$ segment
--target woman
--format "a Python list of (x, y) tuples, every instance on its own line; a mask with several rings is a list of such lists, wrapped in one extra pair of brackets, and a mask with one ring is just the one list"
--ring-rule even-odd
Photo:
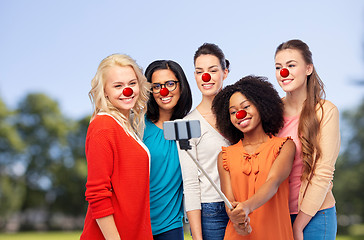
[(126, 55), (114, 54), (101, 61), (96, 74), (91, 83), (92, 88), (89, 94), (94, 106), (94, 110), (87, 133), (85, 150), (88, 168), (88, 174), (85, 195), (89, 205), (85, 220), (83, 232), (80, 239), (152, 239), (152, 234), (150, 220), (149, 195), (149, 151), (140, 139), (144, 123), (144, 117), (148, 95), (149, 85), (135, 61)]
[(150, 203), (151, 221), (153, 236), (154, 240), (184, 240), (183, 225), (183, 192), (182, 177), (176, 143), (175, 141), (165, 140), (163, 130), (163, 122), (183, 118), (190, 111), (192, 104), (192, 100), (191, 91), (186, 77), (183, 70), (179, 64), (170, 60), (159, 60), (151, 63), (147, 68), (145, 74), (147, 81), (152, 84), (152, 93), (147, 105), (146, 126), (144, 133), (143, 141), (149, 149), (151, 156), (150, 187)]
[(284, 107), (284, 126), (278, 136), (291, 136), (297, 145), (296, 154), (290, 178), (290, 199), (289, 203), (295, 239), (335, 239), (337, 228), (335, 201), (332, 191), (334, 170), (340, 147), (339, 114), (337, 107), (329, 101), (324, 99), (324, 85), (317, 73), (313, 64), (312, 54), (307, 45), (300, 40), (291, 40), (277, 46), (275, 55), (276, 77), (280, 86), (287, 94), (283, 99)]
[[(217, 158), (222, 146), (228, 146), (229, 142), (216, 130), (216, 121), (211, 109), (213, 99), (222, 88), (223, 82), (229, 74), (229, 63), (221, 49), (216, 44), (206, 43), (199, 47), (194, 56), (195, 73), (194, 74), (197, 85), (202, 95), (202, 99), (199, 104), (185, 119), (199, 120), (201, 127), (201, 137), (190, 140), (191, 148), (190, 153), (199, 161), (202, 166), (214, 181), (217, 186), (220, 186), (219, 177), (217, 167)], [(185, 199), (185, 206), (191, 229), (192, 236), (194, 240), (202, 239), (207, 240), (223, 239), (228, 220), (223, 201), (205, 176), (201, 175), (196, 165), (187, 153), (183, 150), (179, 150), (180, 159), (182, 171)]]
[(287, 240), (293, 238), (288, 205), (289, 189), (288, 177), (291, 169), (295, 151), (294, 143), (289, 137), (281, 138), (275, 136), (283, 125), (283, 104), (277, 92), (269, 82), (264, 77), (248, 76), (243, 78), (236, 83), (225, 88), (215, 97), (213, 104), (213, 110), (216, 115), (218, 129), (234, 144), (228, 147), (223, 147), (218, 159), (218, 167), (222, 190), (232, 204), (233, 210), (227, 209), (230, 220), (226, 229), (225, 240), (233, 240), (248, 239), (255, 240), (264, 239), (268, 240), (283, 239)]

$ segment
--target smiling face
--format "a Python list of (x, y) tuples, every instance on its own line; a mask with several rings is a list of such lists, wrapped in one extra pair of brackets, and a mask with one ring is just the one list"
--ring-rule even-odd
[[(251, 101), (246, 98), (243, 94), (239, 92), (235, 92), (230, 98), (229, 105), (230, 120), (233, 125), (239, 130), (244, 133), (247, 133), (255, 129), (259, 126), (261, 126), (261, 120), (259, 112), (255, 106), (256, 105), (253, 105)], [(236, 113), (241, 110), (245, 110), (247, 114), (246, 115), (245, 117), (241, 119), (237, 118)]]
[[(280, 86), (286, 93), (293, 92), (306, 91), (307, 85), (307, 77), (312, 73), (313, 69), (313, 65), (305, 62), (303, 57), (299, 50), (291, 49), (286, 49), (278, 52), (275, 57), (276, 77), (278, 82)], [(279, 70), (286, 68), (289, 70), (289, 75), (282, 77)]]
[[(181, 94), (180, 85), (180, 83), (178, 82), (175, 89), (172, 91), (168, 91), (167, 95), (162, 96), (160, 92), (158, 93), (153, 93), (153, 96), (155, 100), (159, 107), (160, 111), (172, 111), (173, 109), (176, 105), (177, 104)], [(156, 70), (152, 75), (152, 79), (151, 77), (152, 84), (165, 84), (168, 81), (178, 81), (177, 77), (175, 75), (171, 70), (167, 69)], [(168, 87), (164, 85), (163, 88)]]
[[(105, 70), (104, 77), (105, 81), (104, 92), (105, 95), (115, 108), (116, 107), (124, 116), (128, 117), (130, 111), (134, 106), (138, 98), (139, 94), (139, 84), (135, 72), (131, 66), (113, 66), (109, 67)], [(134, 92), (129, 96), (125, 96), (122, 91), (127, 87), (131, 88)]]
[[(214, 96), (222, 89), (223, 81), (228, 75), (228, 69), (223, 70), (219, 60), (216, 56), (208, 54), (209, 55), (201, 55), (196, 58), (195, 65), (195, 79), (198, 87), (201, 92), (203, 96)], [(211, 79), (206, 82), (202, 80), (202, 76), (204, 73), (208, 73), (211, 75)]]

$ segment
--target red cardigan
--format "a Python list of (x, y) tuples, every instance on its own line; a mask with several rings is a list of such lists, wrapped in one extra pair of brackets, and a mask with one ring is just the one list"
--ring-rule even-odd
[(85, 147), (88, 166), (88, 173), (85, 196), (89, 204), (84, 226), (83, 232), (80, 239), (104, 239), (103, 235), (95, 219), (104, 217), (113, 214), (117, 228), (122, 239), (129, 239), (138, 240), (153, 239), (151, 228), (149, 198), (149, 157), (146, 151), (132, 136), (128, 135), (118, 122), (109, 115), (97, 115), (94, 120), (90, 123), (87, 134)]

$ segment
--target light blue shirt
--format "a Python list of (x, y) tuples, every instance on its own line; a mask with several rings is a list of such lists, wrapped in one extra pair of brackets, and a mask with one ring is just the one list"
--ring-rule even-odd
[(145, 120), (146, 125), (144, 133), (143, 141), (150, 151), (151, 157), (150, 182), (150, 207), (151, 223), (153, 235), (156, 235), (174, 229), (178, 228), (183, 226), (182, 217), (183, 219), (183, 206), (182, 202), (183, 196), (183, 189), (181, 169), (178, 154), (176, 143), (175, 141), (165, 140), (163, 130), (159, 128), (153, 123), (147, 119)]

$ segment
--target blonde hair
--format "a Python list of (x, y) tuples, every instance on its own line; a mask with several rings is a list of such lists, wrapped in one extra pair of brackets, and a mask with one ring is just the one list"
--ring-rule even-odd
[[(148, 100), (150, 86), (142, 72), (142, 70), (130, 56), (121, 54), (112, 54), (101, 61), (98, 68), (95, 76), (91, 82), (91, 89), (88, 94), (93, 105), (94, 110), (91, 119), (92, 119), (99, 113), (104, 112), (109, 114), (119, 121), (124, 128), (142, 138), (144, 127), (144, 116), (146, 112), (146, 104)], [(105, 74), (109, 68), (115, 66), (125, 67), (128, 66), (132, 67), (137, 77), (139, 88), (139, 95), (135, 105), (131, 111), (130, 116), (124, 116), (106, 97), (104, 91), (106, 82), (105, 78)]]

